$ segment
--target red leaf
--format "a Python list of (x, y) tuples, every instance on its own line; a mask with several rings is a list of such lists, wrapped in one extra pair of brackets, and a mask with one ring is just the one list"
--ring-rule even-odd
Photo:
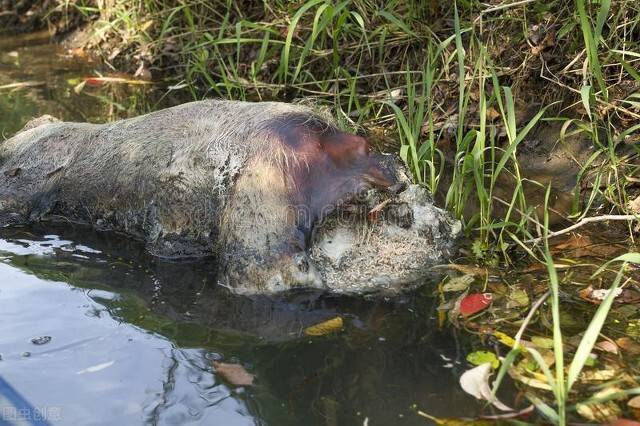
[(104, 82), (102, 79), (98, 78), (95, 78), (89, 77), (84, 79), (85, 83), (91, 86), (100, 86), (104, 84)]
[(470, 294), (463, 298), (460, 304), (460, 313), (466, 317), (472, 315), (481, 311), (487, 308), (491, 304), (492, 300), (492, 293), (477, 293), (475, 294)]

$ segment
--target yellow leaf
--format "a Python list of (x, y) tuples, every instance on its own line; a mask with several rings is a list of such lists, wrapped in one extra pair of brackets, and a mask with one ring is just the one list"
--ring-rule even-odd
[(142, 25), (140, 29), (141, 32), (145, 32), (146, 31), (152, 26), (153, 26), (154, 22), (153, 20), (149, 20), (142, 24)]
[(515, 340), (506, 334), (502, 332), (496, 330), (493, 334), (499, 341), (507, 346), (512, 347), (515, 345)]
[(304, 333), (308, 336), (321, 336), (340, 331), (343, 327), (343, 321), (341, 317), (337, 317), (312, 326), (305, 328)]
[[(494, 331), (493, 334), (498, 340), (499, 341), (505, 345), (513, 349), (516, 343), (515, 340), (511, 337), (504, 333), (499, 331)], [(527, 352), (525, 347), (521, 344), (520, 343), (519, 348), (523, 353)]]

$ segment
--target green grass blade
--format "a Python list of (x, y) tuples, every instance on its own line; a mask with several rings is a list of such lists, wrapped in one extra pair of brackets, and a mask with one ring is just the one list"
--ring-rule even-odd
[(326, 0), (311, 0), (299, 9), (293, 16), (289, 25), (285, 42), (282, 53), (281, 66), (281, 72), (284, 83), (286, 84), (288, 75), (289, 61), (294, 32), (300, 19), (308, 10), (325, 1)]
[(640, 264), (640, 253), (631, 252), (633, 253), (627, 253), (623, 255), (617, 257), (607, 262), (598, 269), (592, 276), (592, 278), (599, 274), (607, 268), (611, 263), (618, 262), (624, 262), (629, 263)]
[(566, 391), (569, 392), (577, 379), (585, 364), (594, 346), (610, 310), (623, 275), (625, 262), (620, 269), (607, 295), (598, 308), (584, 335), (581, 340), (573, 359), (568, 369)]

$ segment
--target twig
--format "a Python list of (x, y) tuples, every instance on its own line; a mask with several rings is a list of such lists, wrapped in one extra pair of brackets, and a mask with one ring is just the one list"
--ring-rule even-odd
[(513, 347), (516, 348), (519, 346), (523, 334), (526, 328), (530, 322), (533, 316), (542, 303), (550, 296), (551, 292), (550, 290), (542, 295), (534, 304), (531, 308), (528, 314), (524, 320), (521, 326), (514, 339), (515, 342)]
[(8, 89), (12, 89), (12, 90), (24, 88), (31, 87), (41, 86), (47, 84), (44, 82), (28, 81), (26, 82), (19, 82), (2, 85), (0, 85), (0, 90)]
[(508, 8), (515, 7), (522, 5), (524, 5), (533, 2), (537, 0), (522, 0), (511, 3), (506, 3), (496, 6), (485, 9), (481, 11), (481, 14), (485, 14), (494, 12)]
[[(589, 223), (593, 223), (605, 221), (640, 221), (640, 215), (604, 215), (598, 216), (585, 218), (574, 224), (564, 229), (555, 232), (551, 232), (546, 236), (549, 238), (565, 234), (573, 230), (583, 226)], [(544, 237), (539, 237), (532, 239), (526, 240), (525, 243), (532, 243), (536, 244), (544, 239)]]

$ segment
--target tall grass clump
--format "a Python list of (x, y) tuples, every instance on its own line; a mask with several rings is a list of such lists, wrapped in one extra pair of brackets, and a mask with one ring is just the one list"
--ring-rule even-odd
[(114, 67), (166, 81), (171, 90), (192, 98), (215, 97), (252, 100), (305, 100), (332, 109), (342, 127), (365, 130), (378, 148), (399, 153), (416, 182), (426, 185), (465, 225), (474, 242), (474, 253), (486, 261), (494, 261), (540, 232), (540, 224), (529, 196), (532, 187), (539, 192), (541, 187), (522, 174), (520, 147), (546, 118), (566, 121), (558, 138), (564, 144), (577, 137), (592, 140), (593, 153), (581, 166), (571, 218), (577, 221), (594, 211), (627, 212), (639, 153), (633, 147), (640, 130), (640, 72), (636, 71), (640, 56), (640, 5), (630, 0), (518, 2), (490, 5), (474, 0), (451, 3), (395, 0), (311, 0), (296, 2), (269, 0), (262, 2), (219, 0), (152, 0), (96, 2), (66, 0), (65, 7), (78, 6), (96, 25), (86, 47), (103, 52), (104, 59)]
[[(611, 285), (584, 332), (570, 360), (566, 358), (566, 351), (561, 324), (561, 315), (560, 280), (549, 245), (548, 231), (545, 231), (542, 255), (548, 272), (550, 291), (550, 305), (552, 324), (553, 353), (554, 357), (552, 370), (541, 354), (535, 348), (527, 347), (526, 352), (530, 354), (542, 371), (553, 395), (554, 405), (550, 405), (535, 395), (528, 393), (524, 394), (548, 420), (554, 424), (561, 426), (567, 425), (567, 415), (577, 407), (568, 407), (569, 394), (578, 383), (578, 379), (587, 362), (596, 343), (610, 311), (626, 270), (629, 263), (640, 264), (640, 253), (629, 253), (616, 257), (603, 265), (594, 272), (591, 279), (603, 273), (611, 264), (621, 263)], [(494, 385), (493, 394), (497, 390), (503, 377), (522, 353), (523, 349), (517, 340), (512, 349), (505, 357)], [(550, 191), (546, 191), (545, 202), (544, 229), (549, 230), (548, 204)], [(638, 392), (637, 389), (630, 391), (619, 391), (623, 393)], [(620, 397), (619, 393), (609, 398)], [(588, 400), (582, 404), (589, 404)]]

